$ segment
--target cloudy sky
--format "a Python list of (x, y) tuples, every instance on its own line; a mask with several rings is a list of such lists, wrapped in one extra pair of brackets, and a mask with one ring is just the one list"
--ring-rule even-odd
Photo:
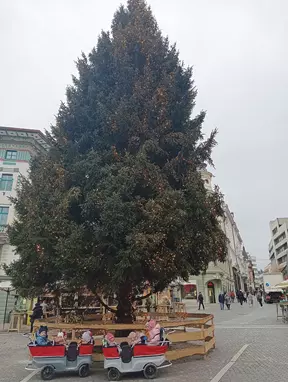
[[(287, 139), (288, 106), (288, 4), (287, 0), (149, 0), (163, 33), (169, 35), (171, 42), (177, 42), (181, 57), (188, 64), (194, 66), (194, 76), (199, 92), (196, 110), (204, 109), (208, 111), (205, 127), (206, 133), (215, 127), (219, 128), (218, 145), (214, 153), (215, 166), (215, 183), (219, 184), (231, 209), (234, 213), (247, 250), (256, 256), (261, 267), (268, 263), (269, 220), (282, 216), (288, 216), (286, 165), (288, 161)], [(88, 53), (96, 43), (99, 31), (109, 29), (113, 14), (121, 0), (0, 0), (0, 125), (32, 128), (44, 130), (53, 122), (60, 100), (64, 100), (65, 86), (71, 82), (71, 73), (75, 73), (74, 61), (82, 51)]]

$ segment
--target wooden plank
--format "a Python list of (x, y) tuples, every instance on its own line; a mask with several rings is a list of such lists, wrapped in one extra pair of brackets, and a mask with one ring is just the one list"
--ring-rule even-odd
[(209, 337), (214, 337), (214, 332), (215, 328), (213, 324), (212, 326), (204, 330), (204, 338)]
[(200, 329), (199, 331), (195, 331), (177, 332), (168, 335), (169, 340), (173, 343), (185, 342), (190, 341), (196, 341), (203, 340), (205, 339), (204, 334)]
[(166, 358), (171, 361), (186, 357), (187, 357), (195, 355), (204, 355), (206, 354), (204, 346), (192, 346), (187, 348), (171, 350), (166, 353)]
[(212, 337), (209, 342), (205, 342), (205, 348), (206, 354), (213, 348), (215, 348), (215, 337)]
[[(51, 323), (44, 321), (37, 320), (39, 321), (35, 321), (35, 325), (39, 327), (41, 325), (47, 325), (51, 329), (60, 329), (73, 330), (77, 329), (81, 330), (90, 329), (107, 331), (124, 330), (145, 330), (145, 323), (120, 324), (108, 323), (95, 323), (89, 322), (82, 324), (55, 323)], [(190, 327), (195, 325), (195, 320), (184, 320), (186, 321), (180, 320), (182, 321), (160, 321), (159, 324), (164, 328)]]
[(103, 353), (93, 353), (92, 356), (92, 360), (95, 362), (103, 361), (104, 359)]

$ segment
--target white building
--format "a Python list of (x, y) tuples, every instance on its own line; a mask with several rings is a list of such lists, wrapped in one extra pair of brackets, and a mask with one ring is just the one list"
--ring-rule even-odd
[(251, 261), (254, 277), (254, 285), (255, 289), (258, 289), (260, 287), (261, 281), (261, 274), (259, 272), (257, 265), (257, 260), (255, 256), (249, 256), (249, 258)]
[(269, 256), (271, 263), (271, 267), (278, 270), (283, 272), (286, 269), (288, 250), (288, 218), (278, 218), (269, 222), (270, 229), (271, 241), (270, 239), (268, 250), (269, 248)]
[[(222, 228), (228, 239), (228, 254), (227, 261), (223, 263), (220, 262), (210, 263), (206, 272), (203, 274), (196, 276), (191, 275), (188, 282), (183, 283), (182, 290), (183, 297), (195, 298), (200, 291), (203, 294), (205, 302), (213, 303), (217, 302), (218, 294), (222, 291), (230, 291), (240, 289), (244, 290), (248, 289), (247, 285), (248, 277), (247, 260), (245, 256), (246, 253), (240, 233), (234, 218), (234, 214), (230, 212), (228, 205), (226, 203), (224, 207), (225, 214), (225, 218), (220, 221)], [(203, 169), (201, 174), (205, 187), (208, 191), (213, 191), (212, 180), (213, 174)]]
[(230, 211), (227, 203), (224, 208), (225, 210), (225, 218), (222, 223), (223, 229), (228, 239), (228, 261), (230, 261), (232, 270), (233, 278), (236, 290), (247, 290), (248, 275), (247, 264), (247, 255), (244, 246), (243, 241), (241, 237), (240, 232), (235, 221), (234, 213)]
[[(30, 159), (34, 156), (41, 152), (46, 152), (49, 147), (45, 138), (44, 134), (37, 130), (23, 129), (19, 128), (3, 127), (0, 126), (0, 322), (3, 317), (3, 307), (6, 303), (7, 291), (10, 286), (10, 281), (1, 266), (4, 264), (8, 264), (15, 258), (13, 248), (9, 243), (8, 237), (6, 232), (7, 224), (11, 224), (14, 220), (15, 212), (14, 207), (8, 197), (16, 197), (16, 188), (19, 181), (20, 174), (26, 176), (28, 172)], [(10, 305), (13, 303), (9, 300)]]

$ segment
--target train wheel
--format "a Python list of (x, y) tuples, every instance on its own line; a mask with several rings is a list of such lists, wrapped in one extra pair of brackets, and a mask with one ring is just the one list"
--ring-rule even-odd
[(53, 366), (46, 366), (42, 369), (41, 374), (42, 381), (43, 380), (52, 380), (55, 374), (55, 370)]
[(146, 365), (143, 371), (144, 377), (147, 379), (154, 379), (156, 377), (157, 373), (157, 368), (154, 364), (150, 363)]

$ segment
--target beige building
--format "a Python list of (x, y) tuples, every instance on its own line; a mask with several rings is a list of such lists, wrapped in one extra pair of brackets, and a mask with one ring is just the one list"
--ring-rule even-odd
[[(23, 129), (19, 128), (3, 127), (0, 126), (0, 322), (3, 317), (3, 306), (6, 304), (7, 292), (11, 286), (9, 279), (1, 267), (4, 264), (9, 264), (15, 257), (13, 248), (9, 243), (7, 232), (7, 225), (13, 222), (15, 214), (14, 206), (8, 198), (16, 196), (16, 189), (20, 175), (26, 176), (28, 172), (30, 159), (39, 153), (47, 151), (49, 147), (43, 133), (38, 130)], [(11, 297), (8, 302), (8, 310), (12, 302)]]
[[(199, 291), (203, 294), (205, 302), (213, 303), (217, 302), (220, 291), (235, 291), (239, 289), (245, 290), (248, 289), (247, 283), (248, 277), (247, 259), (245, 257), (245, 253), (246, 253), (240, 233), (234, 218), (234, 214), (229, 209), (228, 205), (226, 203), (224, 207), (225, 213), (225, 219), (222, 219), (220, 223), (228, 239), (228, 257), (226, 262), (222, 263), (218, 262), (210, 263), (206, 272), (198, 276), (191, 275), (188, 282), (182, 282), (182, 298), (196, 298)], [(205, 170), (201, 172), (201, 175), (205, 186), (208, 191), (212, 191), (213, 188), (212, 183), (213, 174)]]

